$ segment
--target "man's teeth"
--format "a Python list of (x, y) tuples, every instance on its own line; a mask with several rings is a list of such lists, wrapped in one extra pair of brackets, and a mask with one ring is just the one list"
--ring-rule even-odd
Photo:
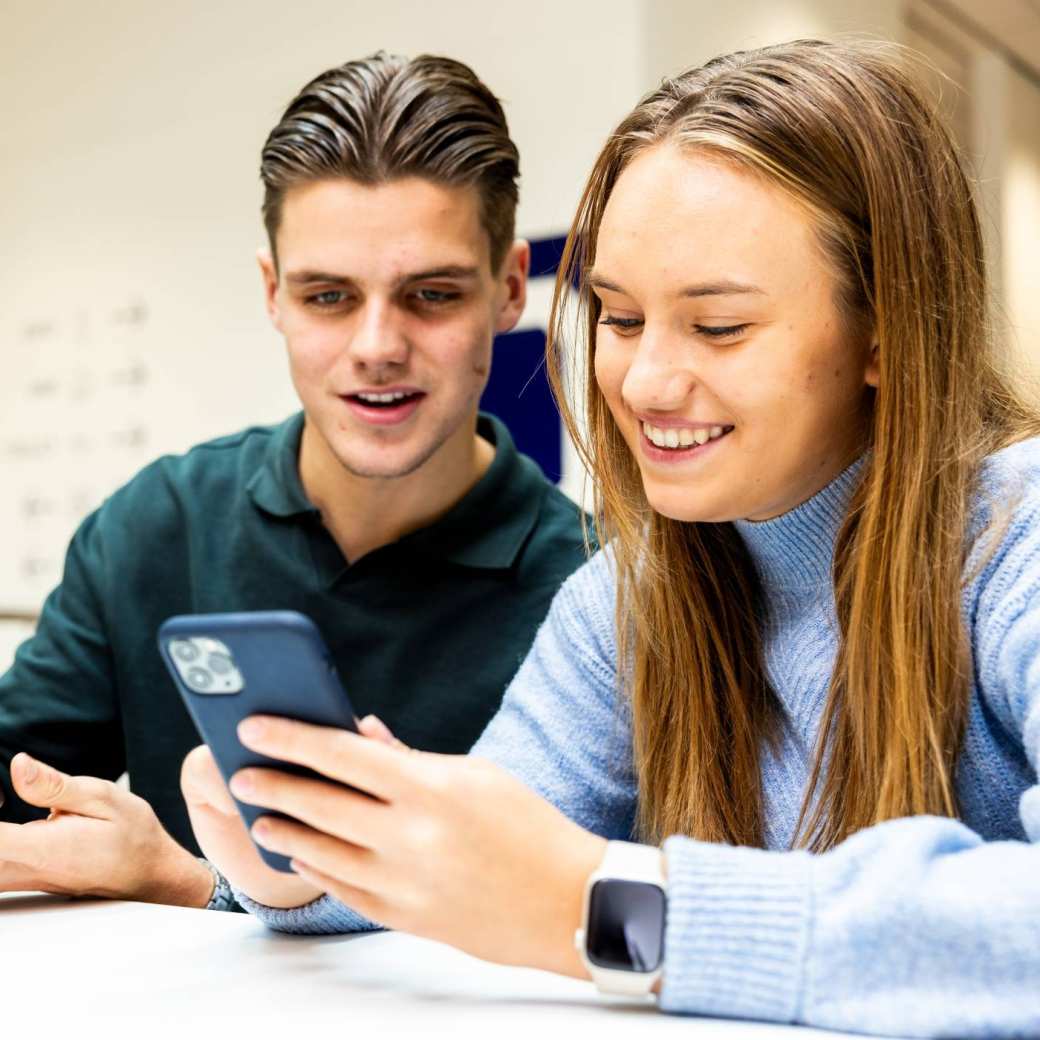
[(721, 437), (729, 428), (719, 425), (708, 428), (702, 427), (695, 429), (670, 427), (665, 429), (656, 427), (647, 422), (643, 422), (643, 431), (646, 437), (656, 446), (662, 448), (683, 448), (695, 445), (702, 445), (708, 441)]
[(409, 395), (403, 392), (391, 392), (389, 393), (359, 393), (355, 395), (361, 400), (373, 403), (390, 403), (404, 399)]

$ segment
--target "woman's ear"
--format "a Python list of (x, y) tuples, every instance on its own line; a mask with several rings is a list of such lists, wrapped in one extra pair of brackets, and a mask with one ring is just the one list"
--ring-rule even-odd
[(876, 389), (879, 383), (879, 344), (876, 338), (872, 337), (872, 341), (865, 369), (864, 378), (865, 384)]

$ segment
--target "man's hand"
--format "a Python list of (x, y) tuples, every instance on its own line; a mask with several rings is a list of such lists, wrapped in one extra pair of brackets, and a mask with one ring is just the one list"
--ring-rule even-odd
[(168, 835), (147, 802), (113, 783), (93, 777), (71, 777), (22, 753), (11, 761), (11, 778), (15, 791), (27, 804), (52, 810), (49, 819), (20, 824), (0, 823), (0, 891), (39, 891), (78, 896), (97, 896), (204, 908), (211, 896), (214, 884), (209, 869)]

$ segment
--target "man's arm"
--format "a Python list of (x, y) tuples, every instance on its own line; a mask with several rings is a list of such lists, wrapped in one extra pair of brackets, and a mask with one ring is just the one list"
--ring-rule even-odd
[(123, 737), (116, 698), (112, 659), (103, 608), (104, 549), (96, 512), (83, 523), (69, 546), (62, 582), (46, 600), (35, 635), (21, 646), (10, 669), (0, 679), (0, 792), (3, 796), (0, 819), (19, 823), (39, 818), (47, 813), (19, 798), (10, 778), (11, 759), (23, 751), (68, 773), (89, 775), (114, 781), (125, 769)]
[(125, 770), (124, 742), (105, 607), (119, 591), (105, 588), (105, 549), (96, 512), (78, 530), (68, 550), (63, 580), (46, 601), (36, 634), (19, 649), (12, 667), (0, 680), (0, 811), (0, 827), (0, 891), (26, 889), (83, 895), (90, 894), (193, 906), (206, 906), (214, 887), (209, 869), (169, 837), (146, 802), (112, 782)]

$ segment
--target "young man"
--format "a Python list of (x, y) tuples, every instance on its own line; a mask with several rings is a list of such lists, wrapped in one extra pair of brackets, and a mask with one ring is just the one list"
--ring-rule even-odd
[[(409, 745), (442, 752), (465, 752), (492, 716), (558, 586), (584, 559), (579, 512), (514, 447), (503, 425), (476, 410), (491, 364), (492, 338), (516, 325), (525, 303), (528, 247), (513, 238), (519, 160), (498, 101), (466, 66), (437, 56), (407, 60), (380, 54), (325, 72), (302, 90), (270, 135), (261, 156), (268, 248), (259, 257), (269, 315), (286, 340), (291, 374), (304, 411), (278, 427), (247, 430), (149, 466), (84, 522), (70, 546), (63, 581), (46, 602), (37, 631), (0, 682), (0, 765), (1, 795), (0, 890), (37, 889), (204, 906), (219, 899), (212, 870), (198, 858), (177, 780), (182, 761), (199, 738), (159, 660), (155, 642), (158, 624), (174, 613), (298, 609), (319, 624), (359, 714), (378, 713)], [(135, 795), (112, 783), (126, 769)]]

